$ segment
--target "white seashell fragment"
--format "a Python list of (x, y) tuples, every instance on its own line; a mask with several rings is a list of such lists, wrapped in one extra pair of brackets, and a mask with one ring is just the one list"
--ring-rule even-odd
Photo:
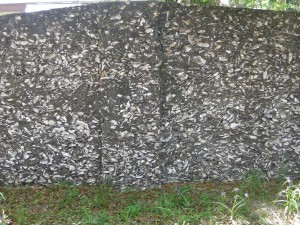
[(84, 114), (84, 112), (77, 112), (78, 116), (83, 116)]
[(52, 126), (56, 124), (57, 123), (53, 120), (49, 120), (48, 123), (48, 125)]
[(194, 36), (192, 35), (188, 35), (188, 40), (191, 45), (195, 44), (194, 43), (193, 38), (194, 40)]
[(0, 97), (5, 97), (9, 96), (9, 95), (3, 92), (1, 92)]
[(221, 62), (225, 62), (229, 60), (225, 57), (223, 56), (220, 56), (219, 59)]
[(144, 31), (147, 33), (153, 33), (153, 29), (152, 28), (148, 28)]
[(119, 14), (117, 14), (113, 16), (109, 19), (112, 20), (120, 20), (121, 19), (121, 15)]
[(95, 60), (97, 63), (101, 63), (99, 55), (96, 55)]
[(114, 125), (118, 125), (118, 122), (114, 120), (111, 120), (111, 123)]
[(26, 45), (29, 43), (26, 41), (16, 41), (15, 43), (18, 45), (23, 45), (21, 46)]
[(236, 123), (231, 123), (230, 126), (230, 128), (234, 129), (238, 127), (239, 125)]
[(291, 62), (293, 58), (293, 55), (290, 51), (289, 56), (289, 60), (288, 58), (289, 64)]
[(190, 86), (186, 92), (186, 95), (190, 95), (191, 94), (193, 90), (193, 86)]
[(208, 48), (210, 46), (208, 45), (210, 44), (201, 42), (196, 44), (200, 47)]
[(75, 171), (76, 168), (74, 167), (76, 166), (70, 165), (69, 168), (70, 171)]
[(129, 53), (128, 56), (128, 58), (135, 59), (136, 57), (133, 53)]
[(206, 60), (200, 56), (195, 56), (194, 59), (197, 64), (201, 65), (205, 65), (206, 64)]
[(81, 55), (72, 55), (71, 58), (73, 59), (77, 59), (81, 57)]
[(48, 55), (47, 58), (48, 59), (50, 60), (51, 59), (55, 57), (57, 55), (54, 53), (52, 53)]

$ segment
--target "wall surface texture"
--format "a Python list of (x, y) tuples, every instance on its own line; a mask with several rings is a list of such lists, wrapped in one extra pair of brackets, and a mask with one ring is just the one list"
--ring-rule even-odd
[(219, 179), (223, 180), (238, 179), (244, 172), (254, 168), (262, 169), (270, 176), (276, 176), (281, 168), (289, 175), (300, 176), (300, 14), (295, 12), (277, 12), (204, 6), (186, 6), (175, 4), (148, 2), (119, 3), (114, 2), (88, 5), (81, 7), (26, 14), (9, 15), (0, 17), (0, 179), (2, 184), (40, 183), (44, 184), (65, 181), (96, 183), (104, 179), (110, 179), (120, 186), (150, 186), (173, 181), (193, 181), (201, 179)]

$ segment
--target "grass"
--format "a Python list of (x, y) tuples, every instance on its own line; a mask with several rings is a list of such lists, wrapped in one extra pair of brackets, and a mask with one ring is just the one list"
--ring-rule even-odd
[(287, 188), (279, 193), (279, 200), (276, 200), (276, 202), (281, 203), (284, 207), (285, 208), (284, 213), (287, 216), (296, 215), (294, 214), (299, 214), (300, 210), (300, 181), (298, 185), (292, 185), (291, 183), (287, 182), (289, 185)]
[(159, 188), (154, 188), (146, 190), (133, 190), (119, 191), (110, 186), (104, 185), (96, 186), (65, 184), (55, 185), (47, 187), (36, 186), (8, 187), (0, 187), (0, 209), (2, 213), (0, 224), (17, 224), (24, 225), (43, 224), (47, 225), (52, 224), (96, 225), (123, 224), (175, 224), (179, 225), (200, 224), (300, 224), (300, 183), (294, 180), (295, 185), (284, 183), (280, 180), (268, 180), (263, 173), (252, 171), (244, 176), (240, 182), (212, 182), (167, 184)]

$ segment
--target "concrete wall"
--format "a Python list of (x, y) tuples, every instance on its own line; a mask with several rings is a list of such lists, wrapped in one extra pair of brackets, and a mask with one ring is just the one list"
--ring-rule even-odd
[(78, 182), (97, 183), (104, 179), (111, 179), (119, 186), (150, 186), (173, 181), (190, 181), (202, 179), (239, 179), (244, 172), (254, 168), (259, 168), (267, 172), (269, 176), (276, 176), (280, 167), (284, 168), (288, 175), (300, 176), (300, 62), (300, 15), (294, 12), (277, 12), (204, 6), (184, 6), (177, 4), (146, 2), (119, 3), (94, 4), (80, 7), (27, 14), (6, 15), (0, 18), (0, 179), (3, 184), (38, 183), (48, 184), (64, 180)]

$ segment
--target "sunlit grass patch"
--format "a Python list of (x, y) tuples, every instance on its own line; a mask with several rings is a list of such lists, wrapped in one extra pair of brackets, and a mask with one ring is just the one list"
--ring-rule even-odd
[(45, 187), (34, 186), (30, 187), (0, 187), (0, 205), (2, 224), (78, 224), (177, 224), (260, 224), (297, 224), (299, 220), (299, 185), (295, 180), (293, 186), (282, 182), (282, 180), (269, 180), (258, 172), (250, 172), (239, 182), (205, 182), (166, 184), (159, 188), (154, 188), (146, 190), (137, 190), (129, 189), (122, 191), (115, 189), (111, 186), (103, 185), (94, 186), (67, 184), (62, 184)]

